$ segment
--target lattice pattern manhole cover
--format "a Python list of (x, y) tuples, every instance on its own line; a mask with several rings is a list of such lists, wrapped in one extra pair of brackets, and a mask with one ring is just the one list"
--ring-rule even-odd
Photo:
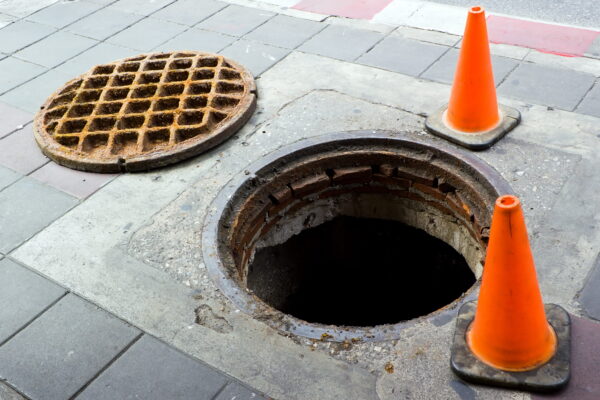
[(194, 52), (146, 54), (94, 67), (88, 72), (68, 82), (48, 99), (36, 116), (34, 129), (36, 140), (46, 155), (60, 164), (77, 169), (100, 172), (110, 172), (144, 170), (176, 162), (198, 154), (222, 142), (242, 127), (254, 111), (256, 103), (256, 88), (252, 75), (243, 67), (219, 55)]

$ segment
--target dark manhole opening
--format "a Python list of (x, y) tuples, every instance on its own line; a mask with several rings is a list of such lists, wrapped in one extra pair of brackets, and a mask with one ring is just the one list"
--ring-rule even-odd
[(340, 216), (313, 228), (306, 229), (282, 243), (258, 250), (248, 269), (247, 286), (261, 299), (278, 310), (309, 322), (350, 326), (370, 326), (395, 323), (428, 314), (455, 301), (476, 282), (475, 276), (462, 255), (445, 242), (432, 236), (421, 230), (393, 220)]

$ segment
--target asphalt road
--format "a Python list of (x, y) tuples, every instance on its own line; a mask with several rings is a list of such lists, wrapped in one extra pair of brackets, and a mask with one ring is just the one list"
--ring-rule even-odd
[(508, 15), (550, 21), (558, 23), (600, 29), (600, 0), (487, 0), (479, 2), (476, 0), (428, 0), (433, 2), (467, 7), (475, 5), (483, 5), (487, 10)]

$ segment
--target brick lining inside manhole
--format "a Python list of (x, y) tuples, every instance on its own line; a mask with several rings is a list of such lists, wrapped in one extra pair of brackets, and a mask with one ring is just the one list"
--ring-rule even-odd
[(57, 162), (72, 168), (100, 172), (110, 172), (144, 170), (172, 163), (200, 153), (218, 144), (233, 134), (250, 118), (256, 103), (256, 88), (252, 76), (245, 68), (219, 55), (195, 52), (171, 52), (140, 55), (104, 65), (95, 66), (87, 73), (69, 82), (48, 98), (36, 116), (35, 127), (36, 140), (45, 154)]
[(460, 303), (481, 274), (491, 216), (491, 206), (498, 195), (512, 191), (505, 181), (486, 164), (467, 154), (415, 141), (382, 137), (370, 132), (332, 135), (331, 140), (316, 144), (310, 141), (279, 152), (249, 168), (250, 177), (241, 177), (226, 188), (215, 201), (216, 213), (208, 217), (204, 245), (209, 270), (221, 288), (241, 309), (278, 328), (309, 337), (326, 337), (337, 340), (359, 337), (364, 340), (389, 339), (410, 319), (435, 317)]

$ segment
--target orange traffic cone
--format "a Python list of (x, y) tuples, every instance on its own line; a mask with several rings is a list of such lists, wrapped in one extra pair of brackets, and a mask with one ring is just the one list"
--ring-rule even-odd
[(500, 120), (488, 41), (485, 13), (481, 7), (472, 7), (469, 11), (453, 85), (449, 104), (445, 115), (447, 124), (453, 129), (462, 132), (481, 132), (490, 130), (497, 126)]
[(499, 107), (497, 101), (486, 27), (485, 13), (482, 7), (476, 6), (469, 9), (466, 25), (450, 98), (449, 104), (430, 116), (426, 122), (426, 126), (429, 131), (456, 143), (475, 150), (483, 149), (489, 147), (517, 125), (520, 119), (520, 114), (517, 110), (504, 106)]
[(569, 378), (569, 316), (563, 309), (555, 305), (544, 306), (538, 284), (524, 218), (519, 199), (511, 195), (504, 195), (496, 201), (479, 297), (476, 309), (472, 303), (468, 303), (460, 310), (456, 336), (452, 357), (452, 367), (462, 378), (479, 382), (537, 390), (557, 389), (567, 383)]
[(524, 218), (519, 200), (514, 196), (506, 195), (496, 201), (490, 232), (490, 237), (475, 318), (467, 334), (467, 342), (472, 352), (484, 362), (499, 369), (516, 371), (532, 369), (549, 360), (556, 351), (556, 335), (547, 321), (540, 291), (538, 285), (534, 263), (529, 244)]

